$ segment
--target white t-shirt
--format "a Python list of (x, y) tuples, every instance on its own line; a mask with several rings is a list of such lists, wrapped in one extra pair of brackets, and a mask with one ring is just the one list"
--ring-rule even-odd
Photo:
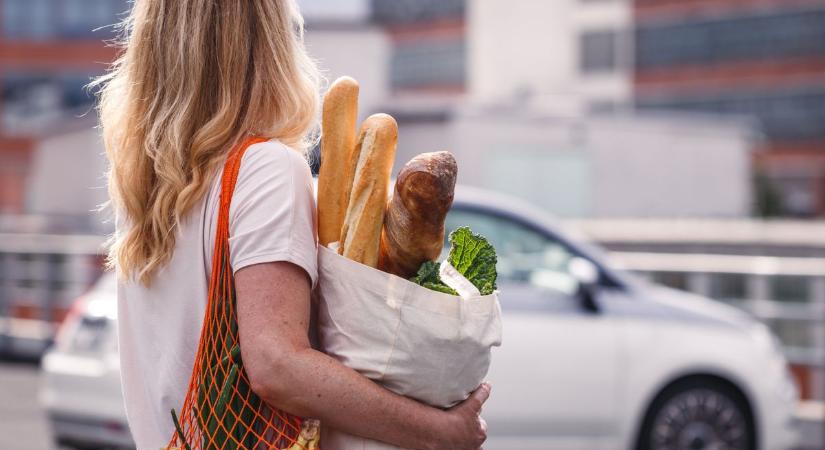
[[(219, 203), (221, 170), (219, 170), (203, 200), (190, 212), (179, 231), (172, 260), (157, 272), (149, 289), (132, 280), (118, 280), (118, 336), (123, 390), (128, 421), (138, 450), (156, 450), (167, 444), (174, 430), (169, 409), (180, 410), (192, 371), (206, 305)], [(311, 173), (307, 163), (300, 154), (277, 141), (269, 141), (251, 146), (244, 154), (230, 208), (229, 229), (230, 258), (233, 272), (253, 264), (277, 261), (289, 261), (303, 268), (309, 275), (314, 286), (317, 278), (316, 220)]]

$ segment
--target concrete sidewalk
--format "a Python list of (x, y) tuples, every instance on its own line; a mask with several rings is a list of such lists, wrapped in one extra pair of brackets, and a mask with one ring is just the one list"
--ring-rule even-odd
[(800, 441), (798, 449), (803, 450), (818, 450), (825, 449), (825, 402), (821, 401), (802, 401), (797, 409), (796, 416), (799, 424), (800, 432)]

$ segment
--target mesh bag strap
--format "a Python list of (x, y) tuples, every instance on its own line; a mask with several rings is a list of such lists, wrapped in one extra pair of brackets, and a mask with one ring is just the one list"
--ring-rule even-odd
[(221, 189), (207, 304), (193, 370), (180, 414), (172, 409), (170, 419), (174, 425), (175, 430), (166, 449), (204, 450), (317, 449), (318, 431), (317, 421), (304, 421), (270, 406), (251, 390), (249, 380), (244, 368), (239, 345), (234, 278), (229, 256), (229, 216), (231, 201), (244, 153), (252, 145), (267, 141), (261, 138), (251, 137), (234, 147), (227, 157), (221, 179)]
[[(223, 259), (228, 258), (229, 254), (229, 218), (231, 202), (240, 169), (242, 158), (248, 148), (252, 145), (266, 141), (266, 139), (250, 137), (233, 149), (226, 159), (221, 179), (221, 188), (219, 202), (218, 220), (216, 229), (209, 289), (210, 289), (209, 297), (212, 298), (213, 291), (218, 288), (218, 282), (221, 276)], [(234, 287), (234, 278), (231, 283)], [(233, 278), (230, 273), (229, 278)]]

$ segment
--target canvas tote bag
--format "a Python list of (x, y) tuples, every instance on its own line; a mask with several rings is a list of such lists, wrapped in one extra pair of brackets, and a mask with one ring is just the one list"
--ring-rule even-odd
[[(372, 380), (397, 393), (437, 407), (449, 407), (467, 398), (484, 380), (491, 362), (491, 348), (501, 344), (502, 335), (501, 312), (497, 294), (464, 298), (430, 290), (407, 280), (350, 260), (325, 247), (319, 246), (319, 277), (313, 299), (318, 312), (317, 319), (319, 344), (323, 351)], [(322, 441), (324, 450), (385, 450), (399, 448), (391, 445), (354, 436), (322, 426)]]

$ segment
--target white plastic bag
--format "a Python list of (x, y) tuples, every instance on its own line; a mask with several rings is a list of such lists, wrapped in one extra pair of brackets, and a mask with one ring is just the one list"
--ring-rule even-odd
[[(404, 279), (352, 261), (321, 245), (319, 249), (319, 278), (315, 293), (318, 311), (318, 337), (323, 351), (372, 380), (397, 393), (434, 406), (449, 407), (465, 399), (485, 379), (491, 360), (491, 347), (500, 345), (502, 336), (501, 311), (496, 293), (466, 299), (430, 290)], [(398, 449), (390, 445), (353, 436), (323, 426), (322, 446), (324, 450), (361, 450)]]

